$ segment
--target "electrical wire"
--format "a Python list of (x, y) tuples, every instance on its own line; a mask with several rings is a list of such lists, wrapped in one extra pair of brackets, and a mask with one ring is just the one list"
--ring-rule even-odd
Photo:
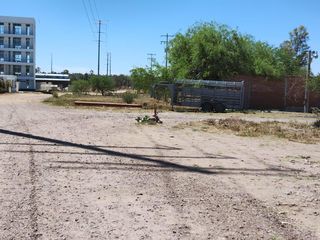
[[(98, 21), (98, 20), (95, 15), (93, 11), (92, 5), (90, 0), (86, 1), (88, 2), (90, 12), (94, 23), (97, 23)], [(98, 25), (94, 24), (96, 28), (97, 32), (98, 31), (97, 26)]]
[(82, 0), (82, 1), (85, 11), (88, 22), (92, 33), (95, 39), (97, 37), (96, 34), (96, 33), (93, 28), (91, 20), (88, 13), (88, 9), (87, 8), (84, 0)]
[(93, 0), (94, 4), (94, 6), (96, 13), (98, 17), (99, 20), (100, 18), (99, 12), (97, 7), (96, 0)]

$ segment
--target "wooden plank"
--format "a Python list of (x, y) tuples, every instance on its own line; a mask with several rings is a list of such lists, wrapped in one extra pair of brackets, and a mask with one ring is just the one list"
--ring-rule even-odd
[(123, 107), (138, 108), (142, 108), (142, 105), (140, 104), (134, 104), (118, 103), (102, 102), (98, 102), (80, 101), (74, 101), (75, 105), (82, 106), (99, 106), (116, 107)]

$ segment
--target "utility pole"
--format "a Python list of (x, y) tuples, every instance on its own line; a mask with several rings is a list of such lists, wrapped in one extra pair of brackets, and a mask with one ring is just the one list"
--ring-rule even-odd
[(305, 86), (304, 103), (304, 113), (308, 113), (309, 111), (309, 92), (308, 85), (311, 72), (311, 66), (312, 60), (318, 58), (318, 53), (315, 51), (311, 51), (310, 49), (307, 53), (307, 68), (306, 79)]
[(149, 53), (146, 55), (151, 56), (147, 59), (150, 60), (150, 68), (152, 72), (153, 66), (153, 62), (154, 64), (156, 54), (152, 53)]
[(97, 73), (99, 77), (100, 74), (100, 45), (101, 41), (100, 37), (101, 33), (101, 20), (98, 21), (99, 26), (98, 37), (98, 69)]
[(106, 68), (107, 66), (106, 71), (106, 76), (108, 76), (109, 72), (109, 54), (107, 51), (107, 63)]
[(112, 63), (111, 65), (112, 61), (111, 56), (111, 52), (109, 52), (109, 76), (111, 76), (111, 69)]
[(53, 73), (53, 54), (51, 52), (51, 73)]
[(166, 72), (167, 74), (168, 68), (168, 58), (169, 42), (169, 38), (171, 38), (175, 36), (173, 35), (169, 35), (168, 33), (165, 35), (161, 35), (161, 37), (165, 37), (166, 40), (165, 41), (161, 41), (161, 44), (165, 44), (165, 62)]
[(107, 52), (107, 69), (106, 74), (107, 76), (111, 76), (111, 52)]

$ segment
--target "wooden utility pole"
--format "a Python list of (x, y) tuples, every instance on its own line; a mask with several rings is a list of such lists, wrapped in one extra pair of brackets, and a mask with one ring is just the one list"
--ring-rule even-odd
[(101, 38), (100, 40), (101, 32), (101, 20), (98, 21), (99, 26), (98, 37), (98, 69), (97, 73), (99, 77), (100, 74), (100, 48)]

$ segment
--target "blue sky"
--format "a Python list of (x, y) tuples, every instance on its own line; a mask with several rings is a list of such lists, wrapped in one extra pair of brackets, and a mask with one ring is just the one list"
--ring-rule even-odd
[[(106, 24), (101, 27), (104, 33), (100, 36), (102, 40), (101, 59), (101, 73), (106, 73), (106, 52), (112, 52), (112, 73), (118, 74), (122, 73), (128, 74), (133, 67), (143, 67), (149, 64), (147, 53), (155, 53), (158, 62), (164, 65), (164, 46), (160, 44), (162, 34), (184, 32), (191, 26), (197, 22), (210, 21), (226, 24), (244, 33), (250, 34), (257, 40), (267, 41), (275, 46), (288, 39), (291, 30), (300, 25), (305, 25), (310, 33), (310, 44), (313, 50), (320, 50), (320, 33), (319, 29), (320, 23), (320, 0), (303, 1), (299, 0), (167, 0), (158, 1), (146, 0), (27, 0), (12, 0), (8, 1), (2, 0), (0, 6), (0, 15), (7, 16), (14, 16), (35, 17), (37, 26), (37, 41), (36, 64), (44, 71), (50, 71), (50, 55), (53, 54), (53, 70), (58, 72), (68, 68), (72, 72), (88, 72), (92, 69), (97, 73), (97, 33), (97, 25), (92, 18), (101, 19)], [(312, 68), (315, 73), (320, 72), (320, 59), (314, 61)], [(84, 5), (86, 6), (90, 21), (95, 25), (91, 29)]]

